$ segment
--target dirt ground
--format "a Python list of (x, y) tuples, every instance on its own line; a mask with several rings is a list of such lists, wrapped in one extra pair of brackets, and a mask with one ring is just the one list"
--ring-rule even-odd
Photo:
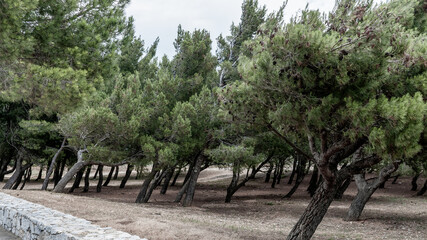
[[(87, 219), (100, 226), (113, 228), (153, 240), (158, 239), (284, 239), (306, 207), (310, 198), (306, 191), (309, 175), (291, 199), (282, 199), (283, 195), (293, 186), (287, 184), (287, 177), (273, 190), (268, 183), (264, 183), (262, 174), (256, 180), (248, 183), (236, 193), (231, 203), (224, 204), (225, 193), (231, 174), (227, 169), (207, 169), (200, 174), (200, 180), (197, 188), (193, 206), (185, 208), (173, 202), (182, 180), (177, 182), (177, 186), (169, 189), (166, 195), (159, 195), (159, 189), (155, 190), (148, 204), (134, 204), (135, 200), (143, 181), (130, 179), (124, 189), (119, 189), (120, 180), (113, 180), (108, 187), (103, 187), (101, 193), (95, 193), (96, 180), (91, 180), (91, 187), (88, 193), (82, 193), (81, 187), (72, 194), (58, 194), (40, 191), (41, 182), (32, 181), (21, 191), (2, 191), (9, 194), (79, 217)], [(314, 235), (314, 239), (427, 239), (427, 196), (416, 197), (410, 189), (410, 177), (399, 178), (397, 185), (387, 181), (386, 188), (377, 190), (363, 212), (361, 221), (353, 222), (342, 221), (356, 191), (354, 183), (350, 185), (342, 200), (333, 202), (326, 216)], [(104, 176), (108, 175), (108, 168), (104, 168)], [(418, 179), (419, 185), (423, 184), (425, 179)], [(124, 166), (119, 175), (124, 175)]]

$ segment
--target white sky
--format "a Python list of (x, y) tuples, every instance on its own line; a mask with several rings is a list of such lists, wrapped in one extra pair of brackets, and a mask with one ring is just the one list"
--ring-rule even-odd
[[(126, 14), (135, 18), (135, 24), (136, 34), (141, 36), (144, 41), (147, 49), (153, 43), (157, 36), (160, 37), (160, 42), (158, 47), (157, 56), (162, 57), (165, 53), (170, 59), (175, 53), (173, 43), (176, 36), (178, 24), (181, 24), (184, 30), (192, 31), (195, 29), (205, 29), (209, 31), (213, 41), (212, 48), (214, 52), (216, 49), (216, 44), (215, 39), (222, 33), (224, 36), (229, 35), (230, 26), (232, 22), (238, 23), (241, 13), (241, 7), (243, 0), (132, 0), (126, 10)], [(304, 9), (308, 2), (310, 9), (318, 9), (324, 12), (328, 12), (333, 9), (336, 0), (289, 0), (285, 12), (285, 19), (289, 19), (293, 15), (300, 9)], [(268, 12), (277, 11), (284, 1), (281, 0), (259, 0), (259, 5), (267, 5)]]

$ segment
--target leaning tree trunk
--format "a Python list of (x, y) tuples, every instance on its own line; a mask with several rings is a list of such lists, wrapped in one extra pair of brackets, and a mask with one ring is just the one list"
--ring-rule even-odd
[(13, 186), (12, 187), (13, 190), (16, 190), (21, 182), (23, 177), (26, 175), (26, 171), (30, 169), (32, 165), (32, 163), (29, 163), (25, 165), (21, 167), (21, 168), (19, 172), (19, 174)]
[(398, 179), (400, 176), (400, 174), (397, 174), (394, 178), (392, 182), (392, 184), (396, 184)]
[(124, 188), (131, 174), (133, 169), (133, 165), (129, 164), (128, 165), (124, 178), (122, 180), (119, 188)]
[(72, 187), (70, 188), (69, 193), (71, 193), (77, 188), (79, 188), (84, 172), (84, 168), (82, 168), (77, 174), (74, 182)]
[(346, 220), (349, 221), (355, 221), (359, 220), (359, 218), (366, 204), (369, 200), (373, 193), (379, 188), (381, 184), (388, 180), (389, 176), (399, 168), (400, 162), (395, 162), (383, 168), (380, 172), (377, 178), (366, 181), (363, 174), (358, 174), (354, 175), (355, 182), (358, 189), (357, 195), (352, 202), (347, 215)]
[(204, 156), (200, 154), (199, 155), (195, 163), (193, 170), (189, 179), (188, 178), (189, 183), (182, 204), (184, 207), (189, 206), (191, 205), (194, 197), (196, 185), (201, 168), (202, 165), (204, 161)]
[(297, 160), (298, 159), (294, 158), (292, 170), (291, 174), (288, 181), (288, 184), (292, 184), (295, 174), (297, 165)]
[(274, 167), (274, 164), (272, 163), (270, 163), (269, 169), (267, 171), (264, 182), (267, 183), (270, 181), (272, 171)]
[(144, 181), (141, 189), (136, 199), (136, 203), (145, 203), (145, 200), (147, 192), (150, 186), (150, 184), (155, 177), (156, 175), (159, 171), (157, 168), (158, 167), (158, 163), (156, 162), (154, 162), (150, 173)]
[(160, 183), (165, 174), (165, 171), (161, 171), (163, 172), (158, 172), (154, 179), (155, 180), (151, 182), (150, 186), (149, 186), (147, 191), (143, 200), (144, 203), (147, 203), (149, 200), (151, 196), (153, 191)]
[(73, 177), (76, 173), (89, 164), (88, 162), (83, 161), (83, 153), (87, 150), (79, 150), (77, 154), (78, 160), (73, 166), (61, 179), (58, 183), (53, 190), (53, 192), (55, 192), (59, 193), (63, 192), (67, 184)]
[(345, 192), (349, 186), (351, 182), (352, 178), (350, 177), (346, 179), (343, 184), (339, 187), (335, 196), (335, 199), (338, 200), (342, 199), (343, 196)]
[(84, 185), (83, 192), (88, 192), (89, 190), (90, 181), (89, 181), (91, 169), (92, 167), (92, 165), (89, 165), (86, 170), (85, 176), (84, 179)]
[(113, 180), (117, 180), (119, 171), (119, 166), (115, 166), (115, 171), (114, 175)]
[(112, 166), (106, 180), (103, 185), (104, 186), (108, 186), (108, 185), (112, 178), (115, 168), (116, 167)]
[(426, 179), (422, 188), (421, 188), (419, 192), (417, 192), (416, 196), (417, 194), (417, 196), (421, 196), (426, 192), (427, 188), (427, 179)]
[(232, 179), (228, 187), (227, 188), (227, 192), (225, 202), (228, 203), (231, 201), (231, 198), (235, 191), (233, 190), (236, 189), (238, 181), (239, 181), (240, 173), (240, 162), (241, 161), (237, 160), (234, 162), (233, 169), (233, 174)]
[(310, 179), (309, 185), (307, 189), (311, 197), (313, 196), (317, 188), (318, 184), (318, 180), (319, 176), (318, 176), (319, 174), (317, 166), (314, 166), (314, 167), (311, 178)]
[(280, 162), (280, 168), (277, 181), (277, 184), (280, 184), (282, 178), (283, 172), (285, 161), (285, 159), (281, 159)]
[(44, 165), (40, 165), (40, 167), (38, 175), (36, 179), (34, 180), (36, 181), (40, 180), (42, 178), (43, 166)]
[(19, 176), (20, 176), (22, 169), (22, 157), (19, 153), (18, 158), (17, 160), (16, 158), (16, 167), (15, 171), (12, 176), (11, 176), (3, 187), (3, 189), (11, 189), (16, 181), (17, 181)]
[(162, 188), (160, 192), (160, 194), (166, 194), (167, 190), (169, 186), (170, 181), (173, 176), (175, 168), (175, 166), (174, 166), (170, 168), (169, 167), (166, 173), (165, 180), (163, 184)]
[(98, 169), (99, 177), (96, 191), (99, 193), (100, 192), (101, 192), (103, 180), (103, 166), (101, 163), (98, 167)]
[(183, 167), (179, 167), (178, 170), (175, 175), (171, 184), (169, 185), (171, 186), (175, 186), (177, 180), (181, 172), (182, 168)]
[(42, 190), (46, 190), (48, 186), (49, 180), (50, 177), (53, 171), (56, 166), (56, 161), (59, 155), (65, 146), (65, 141), (66, 143), (67, 138), (64, 138), (64, 139), (60, 147), (50, 162), (50, 165), (47, 171), (46, 176), (43, 183), (42, 188)]
[(314, 195), (305, 211), (289, 234), (286, 240), (306, 240), (311, 238), (318, 226), (322, 220), (334, 198), (336, 191), (336, 186), (331, 186), (324, 181), (319, 187)]
[(295, 182), (295, 184), (292, 188), (283, 198), (289, 198), (295, 193), (299, 186), (302, 182), (305, 176), (305, 169), (307, 161), (304, 157), (300, 157), (302, 158), (298, 161), (297, 174), (297, 178)]

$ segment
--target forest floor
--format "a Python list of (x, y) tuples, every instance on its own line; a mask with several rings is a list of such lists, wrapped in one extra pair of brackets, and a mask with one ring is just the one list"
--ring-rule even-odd
[[(103, 187), (101, 193), (96, 193), (96, 180), (92, 180), (89, 192), (83, 194), (79, 188), (72, 194), (59, 194), (37, 190), (41, 188), (41, 182), (30, 181), (22, 191), (1, 190), (11, 195), (89, 220), (103, 227), (110, 227), (152, 240), (159, 239), (284, 239), (306, 207), (310, 199), (306, 190), (310, 176), (306, 176), (298, 191), (289, 199), (281, 199), (293, 185), (287, 185), (288, 177), (282, 179), (282, 183), (272, 189), (269, 183), (265, 183), (261, 174), (257, 179), (249, 182), (237, 192), (229, 204), (224, 203), (226, 188), (229, 183), (231, 174), (227, 169), (207, 169), (201, 173), (194, 200), (193, 206), (185, 208), (173, 202), (183, 179), (177, 182), (177, 186), (170, 187), (166, 195), (159, 195), (159, 189), (154, 191), (149, 203), (145, 204), (134, 204), (143, 180), (130, 179), (124, 189), (119, 189), (120, 180), (111, 180), (109, 187)], [(395, 185), (388, 181), (384, 189), (378, 189), (366, 206), (360, 221), (354, 222), (343, 221), (351, 201), (357, 190), (353, 182), (349, 187), (341, 200), (333, 202), (326, 216), (318, 228), (313, 239), (427, 239), (427, 196), (417, 197), (410, 189), (410, 177), (401, 177)], [(424, 179), (418, 179), (419, 186), (424, 183)], [(103, 174), (108, 174), (107, 166)]]

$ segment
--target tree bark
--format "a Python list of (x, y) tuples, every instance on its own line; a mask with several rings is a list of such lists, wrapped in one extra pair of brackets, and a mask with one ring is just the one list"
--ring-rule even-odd
[(350, 221), (357, 221), (359, 218), (366, 204), (369, 200), (373, 193), (378, 189), (380, 185), (386, 181), (390, 175), (398, 169), (400, 162), (395, 162), (390, 164), (382, 169), (381, 170), (377, 178), (366, 181), (363, 174), (358, 174), (354, 175), (355, 182), (358, 189), (357, 195), (352, 202), (345, 220)]
[(8, 180), (3, 187), (3, 189), (10, 189), (12, 188), (14, 183), (16, 182), (18, 178), (21, 173), (22, 169), (22, 155), (20, 154), (18, 154), (18, 158), (15, 161), (16, 167), (15, 171), (11, 177)]
[(421, 191), (418, 191), (416, 195), (418, 196), (422, 196), (424, 193), (425, 195), (425, 193), (427, 189), (427, 179), (426, 179), (423, 186), (420, 190)]
[(133, 169), (133, 165), (129, 164), (128, 164), (126, 172), (124, 178), (122, 180), (119, 188), (124, 188), (131, 174)]
[(400, 174), (397, 174), (394, 178), (392, 182), (392, 184), (396, 184), (398, 179), (400, 176)]
[(352, 177), (350, 177), (346, 179), (342, 185), (338, 188), (337, 193), (336, 193), (334, 198), (337, 200), (343, 199), (342, 198), (345, 192), (350, 184), (352, 179), (350, 178)]
[(188, 181), (184, 183), (177, 195), (174, 201), (176, 203), (182, 202), (181, 201), (183, 196), (186, 192), (188, 188), (189, 182), (190, 181)]
[(36, 179), (34, 180), (36, 181), (41, 180), (42, 176), (43, 169), (43, 165), (40, 165), (40, 167), (38, 175)]
[(189, 179), (188, 180), (189, 182), (188, 187), (183, 200), (182, 204), (185, 208), (187, 206), (191, 206), (194, 197), (196, 185), (201, 168), (202, 165), (204, 161), (204, 157), (200, 152), (199, 155), (194, 165), (194, 167), (191, 175)]
[(305, 177), (305, 169), (307, 161), (304, 157), (300, 157), (300, 159), (298, 159), (297, 174), (297, 178), (295, 182), (295, 184), (292, 188), (283, 198), (289, 198), (294, 194)]
[(62, 151), (65, 146), (65, 141), (66, 143), (67, 138), (64, 138), (62, 143), (60, 147), (57, 151), (54, 156), (50, 162), (49, 167), (46, 174), (42, 187), (42, 190), (47, 190), (48, 185), (49, 183), (49, 179), (53, 171), (56, 166), (56, 161), (59, 155)]
[(16, 180), (11, 189), (16, 190), (20, 184), (22, 180), (22, 178), (25, 178), (25, 176), (28, 170), (31, 168), (32, 164), (33, 163), (27, 163), (26, 165), (22, 166), (20, 170), (17, 178), (16, 179)]
[(417, 173), (417, 174), (413, 176), (411, 183), (412, 186), (411, 191), (417, 191), (418, 185), (417, 186), (417, 181), (420, 175), (420, 173)]
[[(137, 197), (135, 202), (138, 203), (146, 203), (145, 199), (146, 199), (147, 192), (148, 188), (149, 190), (150, 184), (155, 177), (156, 175), (159, 171), (157, 168), (158, 167), (158, 163), (156, 161), (153, 165), (150, 173), (144, 181), (141, 189)], [(148, 199), (147, 200), (148, 202)]]
[(273, 174), (273, 180), (271, 186), (271, 188), (275, 188), (275, 186), (277, 182), (279, 171), (279, 163), (276, 163), (275, 166)]
[(88, 162), (84, 162), (83, 159), (83, 153), (87, 151), (86, 149), (82, 149), (78, 151), (77, 156), (77, 161), (73, 166), (64, 176), (58, 183), (53, 190), (53, 192), (57, 192), (58, 193), (63, 192), (67, 184), (73, 177), (78, 171), (89, 164)]
[(314, 166), (314, 167), (311, 178), (310, 179), (309, 185), (307, 189), (311, 197), (313, 196), (318, 186), (318, 182), (319, 174), (317, 166)]
[(182, 168), (183, 167), (179, 167), (178, 171), (176, 173), (170, 186), (175, 186), (177, 179), (179, 176), (181, 172)]
[(110, 171), (106, 180), (103, 185), (104, 186), (108, 186), (108, 185), (112, 178), (115, 168), (116, 167), (111, 167)]
[(267, 183), (270, 181), (272, 171), (274, 167), (274, 164), (272, 163), (271, 162), (268, 170), (266, 174), (264, 182)]
[(115, 171), (114, 175), (113, 180), (117, 180), (119, 171), (119, 166), (115, 166)]
[(277, 184), (280, 184), (282, 178), (283, 172), (285, 161), (285, 159), (281, 159), (280, 162), (280, 169), (277, 181)]
[(172, 166), (174, 167), (168, 168), (162, 188), (160, 192), (160, 194), (166, 194), (170, 181), (174, 173), (175, 167), (176, 166)]
[(82, 168), (77, 174), (74, 182), (72, 187), (70, 188), (69, 193), (71, 193), (77, 188), (79, 188), (84, 172), (84, 168)]
[(31, 167), (27, 169), (25, 174), (24, 175), (24, 181), (20, 189), (21, 190), (23, 190), (25, 186), (27, 181), (30, 181), (31, 176), (32, 172)]
[(100, 192), (101, 192), (103, 180), (103, 165), (101, 164), (99, 165), (98, 166), (98, 173), (99, 177), (96, 191), (99, 193)]
[(292, 184), (295, 174), (297, 165), (297, 160), (298, 159), (294, 158), (292, 171), (290, 177), (288, 181), (288, 184)]
[(89, 190), (90, 181), (89, 181), (91, 169), (92, 167), (92, 165), (89, 165), (86, 170), (84, 181), (84, 185), (83, 192), (88, 192)]

